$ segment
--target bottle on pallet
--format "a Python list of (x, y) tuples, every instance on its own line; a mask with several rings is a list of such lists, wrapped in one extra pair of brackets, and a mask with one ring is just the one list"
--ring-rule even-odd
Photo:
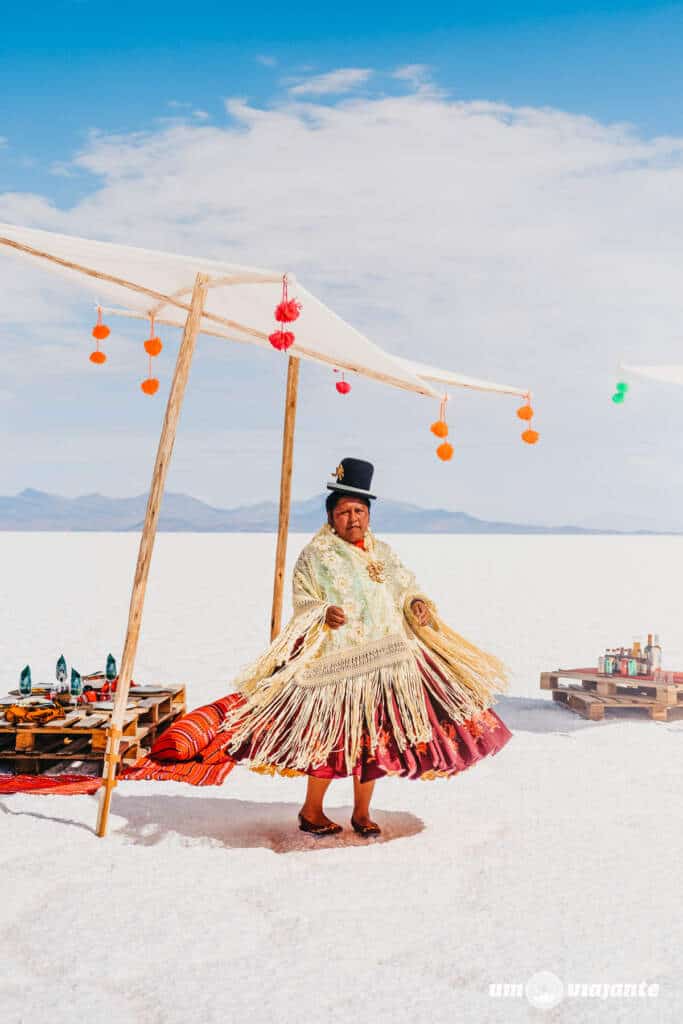
[(651, 655), (652, 671), (654, 672), (661, 669), (662, 661), (662, 652), (659, 640), (659, 634), (654, 634), (654, 643), (652, 647)]
[(58, 686), (57, 688), (60, 692), (66, 689), (67, 673), (67, 665), (64, 657), (62, 653), (57, 661), (55, 673)]
[(83, 687), (80, 673), (74, 668), (72, 666), (71, 673), (70, 693), (72, 697), (79, 697), (83, 692)]
[(19, 691), (22, 696), (29, 696), (32, 691), (32, 685), (31, 670), (29, 665), (26, 665), (20, 675)]
[(653, 636), (652, 634), (648, 634), (648, 641), (644, 652), (647, 663), (648, 669), (648, 675), (651, 674), (652, 666), (652, 658)]

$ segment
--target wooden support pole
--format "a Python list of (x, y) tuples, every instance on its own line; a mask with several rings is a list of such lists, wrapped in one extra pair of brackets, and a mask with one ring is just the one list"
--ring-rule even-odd
[(281, 630), (285, 564), (291, 502), (291, 484), (293, 464), (293, 448), (297, 402), (300, 359), (290, 355), (288, 364), (283, 435), (278, 532), (276, 552), (271, 622), (271, 642)]
[(97, 836), (105, 836), (113, 789), (116, 783), (116, 766), (119, 759), (118, 751), (138, 643), (145, 595), (163, 492), (200, 323), (209, 275), (197, 274), (170, 390), (153, 473), (131, 596), (127, 629), (110, 728), (108, 734), (97, 823)]

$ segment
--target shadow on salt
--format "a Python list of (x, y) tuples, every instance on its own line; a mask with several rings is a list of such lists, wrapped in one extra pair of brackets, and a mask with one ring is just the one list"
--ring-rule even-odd
[[(584, 718), (549, 698), (501, 697), (495, 702), (494, 709), (512, 732), (554, 733), (559, 736), (565, 736), (577, 731), (587, 729), (593, 730), (608, 728), (626, 720), (640, 723), (644, 726), (651, 728), (655, 725), (660, 729), (666, 728), (664, 723), (653, 723), (647, 715), (636, 709), (626, 708), (613, 709), (602, 720), (592, 721)], [(668, 723), (668, 729), (672, 729), (680, 723)]]
[(334, 836), (315, 838), (298, 830), (297, 816), (301, 803), (279, 802), (268, 803), (235, 799), (155, 795), (153, 799), (148, 796), (125, 796), (121, 789), (115, 794), (112, 809), (112, 838), (125, 837), (137, 846), (153, 846), (178, 836), (203, 845), (237, 849), (252, 848), (266, 848), (276, 853), (305, 852), (342, 847), (375, 845), (413, 836), (424, 829), (424, 821), (409, 812), (373, 811), (373, 818), (382, 828), (381, 836), (365, 841), (353, 832), (349, 822), (352, 809), (350, 805), (331, 808), (327, 812), (331, 819), (343, 825), (345, 831)]

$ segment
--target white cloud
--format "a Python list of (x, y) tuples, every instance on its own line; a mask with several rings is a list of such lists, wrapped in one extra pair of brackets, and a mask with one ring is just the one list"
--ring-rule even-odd
[(368, 81), (372, 73), (372, 69), (354, 68), (342, 68), (323, 74), (312, 76), (290, 87), (289, 92), (293, 97), (304, 96), (339, 95), (349, 92)]
[(406, 82), (410, 85), (416, 88), (424, 86), (429, 84), (431, 80), (431, 70), (429, 66), (424, 64), (411, 64), (400, 67), (391, 74), (395, 79)]
[(272, 67), (276, 66), (278, 62), (276, 58), (270, 55), (263, 54), (255, 56), (256, 62), (266, 67)]
[[(670, 525), (683, 498), (683, 465), (671, 439), (683, 435), (683, 404), (672, 389), (641, 381), (618, 410), (609, 400), (618, 362), (680, 362), (683, 342), (680, 315), (680, 253), (683, 248), (683, 138), (644, 138), (626, 125), (607, 125), (556, 110), (461, 102), (418, 89), (405, 96), (358, 98), (331, 105), (293, 100), (266, 109), (231, 100), (229, 124), (176, 123), (145, 133), (92, 136), (72, 164), (100, 180), (71, 210), (58, 210), (45, 196), (15, 194), (0, 195), (0, 219), (158, 248), (199, 253), (264, 266), (285, 264), (339, 313), (393, 351), (482, 376), (532, 387), (543, 444), (529, 450), (519, 442), (514, 400), (458, 394), (448, 406), (457, 457), (445, 467), (436, 461), (427, 427), (434, 411), (427, 402), (354, 380), (349, 403), (330, 403), (331, 375), (305, 368), (301, 431), (319, 431), (326, 458), (347, 445), (381, 460), (382, 492), (436, 505), (465, 505), (472, 513), (510, 519), (619, 522), (623, 502), (616, 503), (613, 480), (631, 480), (634, 455), (663, 467), (658, 486), (668, 489), (663, 503), (652, 480), (626, 485), (630, 516), (657, 514)], [(76, 307), (59, 305), (61, 282), (47, 274), (41, 287), (36, 274), (7, 288), (0, 319), (33, 327), (36, 343), (48, 330), (50, 313), (66, 323)], [(228, 414), (241, 422), (257, 398), (268, 427), (277, 427), (280, 411), (279, 376), (262, 403), (262, 361), (252, 381), (232, 397)], [(232, 357), (205, 346), (202, 358), (214, 360), (212, 382), (230, 387)], [(314, 452), (298, 468), (300, 494), (318, 488), (319, 460)], [(14, 334), (0, 323), (0, 344), (11, 350)]]

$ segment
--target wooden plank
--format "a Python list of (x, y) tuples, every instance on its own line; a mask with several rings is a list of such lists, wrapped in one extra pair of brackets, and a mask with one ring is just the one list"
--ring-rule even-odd
[(604, 705), (600, 700), (577, 693), (569, 693), (567, 703), (570, 708), (576, 711), (584, 717), (594, 721), (601, 720), (604, 716)]
[(617, 692), (616, 684), (612, 680), (606, 679), (601, 679), (596, 682), (592, 680), (582, 680), (581, 685), (584, 690), (591, 690), (601, 696), (608, 696)]
[(279, 514), (275, 564), (271, 621), (271, 642), (279, 633), (281, 628), (284, 576), (291, 503), (291, 485), (293, 465), (293, 450), (297, 403), (298, 386), (300, 359), (291, 355), (288, 362), (281, 462)]
[(94, 713), (87, 715), (78, 722), (77, 727), (79, 731), (84, 730), (92, 730), (101, 728), (103, 724), (108, 723), (109, 717), (101, 713)]
[(128, 697), (138, 644), (144, 603), (160, 509), (168, 468), (174, 445), (177, 429), (208, 286), (208, 275), (199, 273), (196, 277), (189, 310), (176, 363), (159, 443), (140, 543), (131, 597), (128, 621), (114, 710), (112, 717), (103, 775), (105, 782), (101, 789), (96, 828), (97, 835), (101, 837), (105, 835), (113, 788), (115, 783), (118, 748), (122, 725), (122, 716)]

